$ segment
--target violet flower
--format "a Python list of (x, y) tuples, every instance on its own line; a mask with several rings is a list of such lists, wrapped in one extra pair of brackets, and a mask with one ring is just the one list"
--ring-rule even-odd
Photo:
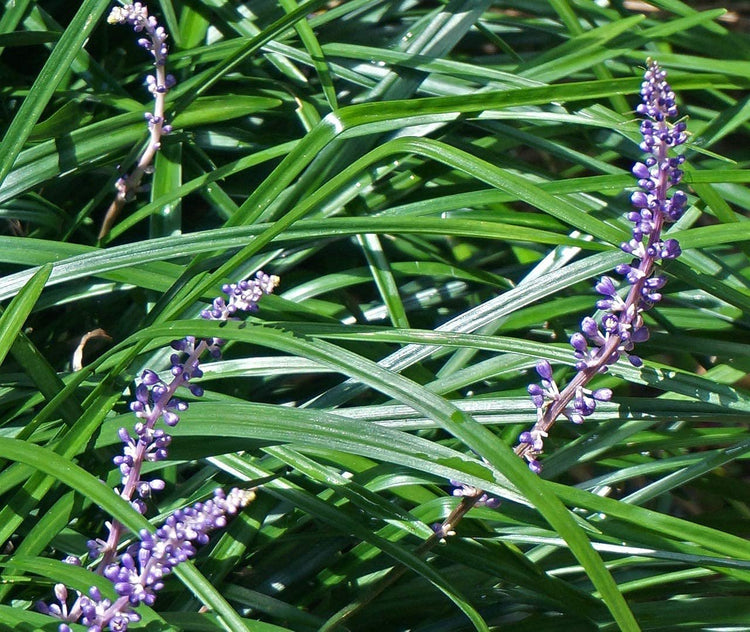
[[(127, 629), (128, 624), (140, 618), (130, 608), (141, 603), (152, 605), (157, 591), (163, 586), (162, 579), (179, 563), (195, 555), (196, 547), (208, 542), (208, 532), (225, 526), (227, 518), (254, 499), (254, 491), (233, 489), (228, 495), (218, 488), (211, 500), (175, 511), (154, 534), (144, 530), (139, 533), (140, 540), (131, 545), (118, 559), (117, 550), (124, 527), (119, 521), (106, 522), (109, 532), (107, 540), (89, 540), (89, 553), (92, 558), (101, 557), (97, 565), (99, 572), (112, 581), (119, 597), (113, 602), (103, 597), (95, 587), (87, 595), (79, 594), (69, 608), (67, 587), (59, 583), (54, 589), (59, 604), (38, 604), (40, 611), (66, 621), (58, 627), (60, 632), (69, 632), (68, 623), (79, 622), (87, 626), (90, 632), (99, 632), (105, 629), (121, 632)], [(176, 353), (171, 356), (171, 380), (165, 382), (152, 369), (143, 370), (130, 407), (138, 419), (132, 433), (123, 427), (117, 432), (123, 443), (123, 452), (112, 460), (121, 472), (121, 489), (115, 490), (140, 513), (146, 513), (146, 499), (166, 486), (162, 479), (145, 480), (141, 476), (142, 464), (166, 459), (171, 437), (164, 429), (154, 427), (160, 418), (168, 428), (179, 423), (179, 414), (188, 408), (188, 403), (174, 396), (178, 388), (184, 386), (196, 397), (203, 395), (203, 389), (189, 380), (203, 376), (198, 361), (205, 352), (217, 359), (224, 341), (218, 338), (200, 339), (188, 336), (171, 344)], [(222, 286), (225, 297), (215, 299), (210, 308), (201, 311), (201, 318), (221, 321), (234, 320), (238, 311), (255, 312), (261, 297), (272, 292), (280, 280), (259, 270), (253, 279)], [(81, 563), (75, 557), (69, 563)]]
[(683, 214), (687, 200), (685, 193), (678, 190), (669, 195), (670, 189), (681, 181), (684, 156), (671, 156), (671, 150), (687, 141), (686, 124), (682, 121), (670, 122), (678, 116), (674, 93), (666, 80), (666, 73), (654, 60), (649, 60), (641, 90), (642, 101), (636, 111), (645, 117), (640, 127), (642, 138), (641, 149), (648, 154), (644, 162), (637, 162), (631, 171), (638, 179), (639, 190), (632, 194), (631, 200), (635, 210), (626, 215), (633, 224), (632, 238), (621, 246), (622, 250), (634, 257), (632, 263), (619, 265), (615, 270), (630, 287), (624, 298), (620, 295), (616, 282), (606, 275), (594, 287), (602, 297), (596, 304), (604, 313), (599, 323), (592, 317), (583, 318), (580, 331), (573, 334), (570, 340), (576, 359), (577, 373), (564, 389), (559, 389), (553, 377), (551, 365), (545, 360), (538, 362), (536, 368), (541, 380), (540, 384), (532, 384), (527, 388), (537, 411), (537, 421), (533, 427), (520, 435), (516, 453), (526, 459), (531, 470), (539, 474), (541, 467), (538, 457), (542, 452), (544, 441), (557, 418), (562, 415), (574, 423), (580, 423), (595, 410), (597, 401), (608, 401), (613, 393), (608, 389), (588, 390), (586, 386), (596, 374), (606, 372), (608, 367), (624, 356), (636, 367), (643, 365), (641, 359), (632, 353), (635, 345), (648, 339), (649, 335), (641, 314), (663, 298), (660, 291), (666, 282), (665, 277), (655, 273), (656, 263), (676, 258), (682, 252), (676, 239), (662, 239), (662, 231), (666, 223), (677, 221)]
[(107, 565), (103, 573), (113, 584), (118, 597), (115, 601), (103, 598), (98, 588), (92, 587), (87, 595), (79, 594), (72, 606), (68, 608), (68, 590), (63, 584), (57, 584), (54, 591), (59, 604), (38, 604), (38, 609), (44, 613), (66, 621), (58, 627), (58, 632), (71, 632), (68, 623), (77, 622), (88, 627), (89, 632), (101, 632), (106, 629), (115, 632), (125, 632), (130, 623), (140, 621), (140, 616), (132, 611), (132, 607), (143, 603), (150, 606), (155, 602), (157, 591), (164, 587), (163, 578), (170, 574), (176, 565), (194, 556), (197, 546), (207, 543), (209, 532), (226, 526), (228, 516), (235, 514), (254, 499), (255, 493), (251, 490), (242, 490), (234, 488), (227, 495), (219, 488), (214, 493), (214, 498), (174, 512), (154, 534), (144, 529), (139, 533), (140, 541), (130, 545), (119, 561)]
[(476, 506), (485, 506), (494, 509), (500, 506), (500, 499), (489, 495), (480, 489), (457, 480), (450, 480), (449, 482), (452, 487), (451, 495), (455, 497), (461, 497), (476, 498), (475, 503)]
[(149, 16), (147, 7), (139, 2), (113, 8), (106, 21), (111, 24), (130, 24), (136, 33), (144, 33), (145, 37), (138, 39), (138, 44), (149, 52), (154, 59), (155, 73), (146, 77), (147, 88), (154, 98), (154, 112), (147, 112), (145, 116), (150, 134), (149, 143), (130, 174), (118, 178), (115, 184), (116, 196), (106, 213), (98, 238), (102, 239), (106, 236), (122, 208), (138, 188), (144, 175), (149, 171), (156, 152), (160, 149), (162, 136), (169, 133), (172, 128), (165, 120), (165, 104), (167, 91), (175, 85), (175, 78), (165, 71), (168, 48), (166, 44), (167, 35), (165, 29), (159, 25), (155, 17)]
[[(142, 514), (145, 509), (145, 501), (153, 490), (161, 490), (165, 483), (159, 479), (144, 482), (141, 478), (142, 464), (146, 461), (153, 462), (163, 460), (172, 437), (162, 429), (155, 429), (155, 425), (160, 418), (171, 428), (179, 422), (179, 414), (188, 408), (188, 403), (174, 396), (178, 388), (183, 385), (196, 397), (202, 396), (203, 389), (189, 380), (203, 376), (198, 361), (207, 350), (214, 359), (221, 355), (220, 348), (224, 341), (218, 338), (198, 339), (192, 336), (187, 336), (170, 344), (176, 352), (170, 357), (172, 380), (168, 383), (163, 382), (154, 371), (147, 369), (142, 372), (140, 384), (135, 388), (135, 399), (129, 406), (139, 420), (133, 428), (134, 436), (125, 428), (119, 429), (119, 435), (124, 445), (123, 454), (115, 457), (114, 461), (122, 475), (122, 489), (118, 492)], [(265, 294), (270, 294), (279, 282), (278, 277), (258, 271), (253, 279), (222, 286), (227, 299), (218, 298), (213, 301), (211, 309), (201, 311), (201, 317), (210, 320), (231, 320), (238, 311), (253, 312), (257, 310), (257, 302)], [(109, 536), (106, 542), (91, 541), (89, 545), (92, 558), (102, 554), (105, 567), (114, 557), (123, 526), (115, 520), (110, 528)]]

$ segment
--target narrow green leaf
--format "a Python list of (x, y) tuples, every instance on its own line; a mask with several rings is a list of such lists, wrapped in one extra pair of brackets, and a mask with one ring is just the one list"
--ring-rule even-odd
[[(551, 498), (544, 490), (539, 480), (514, 453), (495, 436), (449, 402), (432, 394), (413, 382), (358, 355), (322, 341), (300, 338), (284, 331), (263, 327), (247, 326), (232, 332), (232, 337), (263, 345), (267, 345), (285, 352), (303, 356), (336, 369), (420, 411), (486, 459), (493, 469), (483, 475), (485, 483), (471, 481), (471, 484), (494, 491), (486, 482), (509, 480), (544, 516), (570, 547), (601, 594), (611, 613), (622, 629), (635, 631), (640, 629), (610, 574), (582, 531), (562, 504)], [(219, 331), (214, 323), (196, 323), (193, 332), (198, 335), (205, 330)], [(161, 327), (152, 327), (152, 335), (160, 335)], [(226, 338), (229, 328), (223, 327), (221, 335)], [(171, 328), (167, 326), (162, 331), (169, 332)]]
[(28, 316), (34, 307), (50, 276), (53, 267), (47, 263), (38, 269), (9, 304), (0, 317), (0, 365), (4, 361), (9, 351), (15, 342)]
[(25, 142), (61, 80), (68, 72), (71, 64), (103, 13), (108, 9), (107, 5), (97, 0), (84, 0), (74, 17), (53, 50), (43, 68), (37, 76), (28, 96), (19, 109), (0, 143), (0, 183), (4, 182)]

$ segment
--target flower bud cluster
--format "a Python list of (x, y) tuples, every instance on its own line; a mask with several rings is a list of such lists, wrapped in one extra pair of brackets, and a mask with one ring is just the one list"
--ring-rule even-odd
[(107, 565), (104, 569), (103, 575), (112, 582), (118, 598), (114, 601), (103, 597), (98, 587), (91, 587), (86, 595), (79, 594), (72, 606), (68, 608), (68, 591), (64, 584), (56, 584), (54, 592), (59, 603), (48, 604), (40, 603), (37, 608), (44, 613), (67, 622), (59, 625), (58, 632), (72, 632), (68, 623), (78, 622), (86, 626), (90, 632), (101, 632), (106, 629), (115, 632), (126, 632), (130, 623), (140, 621), (140, 616), (131, 608), (140, 604), (153, 605), (158, 591), (164, 586), (163, 579), (170, 574), (176, 565), (194, 556), (197, 551), (196, 547), (207, 543), (210, 532), (226, 526), (228, 516), (234, 515), (253, 500), (256, 494), (252, 491), (234, 488), (227, 495), (219, 488), (214, 493), (214, 498), (174, 512), (154, 534), (144, 529), (139, 533), (140, 541), (130, 545), (117, 562)]
[[(137, 39), (138, 45), (150, 52), (154, 59), (154, 65), (157, 69), (157, 74), (147, 76), (146, 83), (148, 89), (153, 95), (164, 94), (176, 84), (173, 75), (166, 75), (158, 70), (166, 65), (168, 50), (166, 42), (168, 36), (164, 28), (160, 26), (154, 16), (149, 16), (147, 7), (139, 2), (112, 8), (107, 20), (111, 24), (130, 24), (136, 33), (144, 32), (148, 36)], [(163, 124), (163, 120), (155, 121), (156, 117), (145, 115), (150, 124)], [(168, 132), (161, 127), (163, 132)]]
[(227, 518), (252, 501), (255, 496), (253, 491), (234, 488), (227, 495), (219, 488), (214, 493), (214, 498), (174, 512), (154, 534), (144, 529), (139, 534), (140, 542), (131, 545), (121, 557), (118, 563), (111, 564), (104, 569), (104, 576), (114, 583), (115, 590), (120, 597), (126, 597), (132, 606), (144, 603), (150, 606), (156, 601), (155, 592), (163, 588), (163, 578), (170, 573), (176, 565), (194, 556), (197, 546), (207, 544), (210, 531), (226, 527)]
[(149, 142), (131, 173), (122, 176), (115, 181), (116, 195), (105, 216), (99, 235), (100, 239), (106, 236), (118, 214), (139, 187), (143, 176), (153, 170), (152, 163), (157, 152), (161, 147), (161, 137), (172, 132), (172, 126), (168, 124), (165, 114), (166, 94), (176, 83), (175, 77), (165, 72), (168, 50), (166, 42), (168, 36), (164, 28), (159, 25), (155, 17), (149, 15), (147, 7), (141, 1), (112, 8), (107, 20), (111, 24), (127, 24), (132, 26), (134, 31), (145, 36), (138, 39), (137, 43), (151, 54), (154, 60), (154, 73), (146, 76), (145, 85), (154, 98), (153, 112), (148, 112), (144, 115), (149, 131)]
[[(141, 603), (152, 605), (157, 591), (163, 586), (162, 578), (171, 572), (175, 565), (195, 555), (196, 547), (208, 542), (208, 532), (225, 526), (227, 518), (249, 503), (255, 495), (252, 491), (233, 489), (228, 495), (218, 488), (211, 500), (175, 511), (155, 533), (140, 531), (138, 540), (118, 558), (117, 549), (124, 526), (117, 521), (107, 523), (109, 534), (107, 540), (91, 540), (88, 544), (90, 557), (101, 557), (98, 566), (113, 583), (119, 598), (114, 601), (104, 599), (95, 587), (87, 595), (79, 594), (70, 609), (67, 604), (68, 592), (64, 585), (57, 585), (54, 592), (60, 604), (39, 604), (39, 609), (66, 622), (60, 625), (59, 632), (68, 632), (70, 622), (80, 622), (92, 632), (99, 632), (106, 629), (121, 632), (140, 617), (129, 609)], [(186, 387), (194, 397), (203, 396), (203, 389), (190, 381), (203, 375), (198, 360), (207, 351), (214, 357), (220, 357), (221, 339), (201, 339), (188, 336), (171, 344), (176, 353), (171, 356), (171, 380), (165, 381), (149, 368), (142, 372), (130, 408), (138, 419), (131, 432), (123, 427), (117, 433), (123, 444), (123, 451), (112, 460), (121, 473), (121, 489), (115, 490), (140, 513), (145, 514), (147, 500), (153, 492), (163, 490), (166, 482), (158, 478), (147, 480), (141, 477), (143, 463), (165, 460), (172, 437), (163, 429), (154, 427), (160, 418), (168, 428), (179, 423), (179, 415), (189, 407), (187, 402), (174, 396), (180, 386)], [(272, 292), (279, 282), (279, 278), (259, 271), (253, 279), (223, 286), (227, 299), (215, 298), (211, 308), (200, 312), (203, 319), (227, 321), (241, 311), (254, 312), (261, 297)], [(80, 563), (75, 557), (70, 563)]]
[(258, 271), (254, 279), (241, 281), (235, 284), (225, 284), (222, 288), (222, 292), (226, 295), (226, 299), (219, 297), (214, 300), (210, 309), (206, 309), (201, 312), (202, 318), (210, 320), (227, 320), (233, 318), (237, 311), (244, 311), (253, 312), (257, 310), (257, 302), (263, 295), (272, 292), (278, 283), (278, 277)]
[(666, 80), (666, 73), (654, 60), (649, 60), (641, 88), (642, 103), (637, 107), (637, 112), (645, 117), (640, 127), (642, 139), (640, 146), (648, 155), (643, 162), (637, 162), (631, 170), (638, 180), (639, 190), (632, 194), (631, 201), (635, 209), (626, 215), (633, 224), (631, 240), (620, 245), (623, 251), (633, 256), (631, 263), (618, 265), (615, 270), (630, 288), (622, 296), (616, 282), (610, 277), (604, 275), (594, 288), (603, 297), (595, 304), (603, 313), (599, 322), (591, 317), (583, 318), (580, 331), (571, 336), (570, 343), (574, 350), (576, 375), (563, 390), (559, 390), (553, 378), (551, 365), (546, 361), (538, 362), (536, 369), (541, 379), (540, 384), (532, 384), (527, 388), (537, 412), (537, 420), (532, 430), (520, 435), (516, 453), (525, 458), (531, 470), (538, 473), (542, 469), (537, 457), (543, 452), (543, 440), (559, 415), (579, 424), (595, 411), (597, 401), (607, 401), (613, 396), (609, 389), (588, 390), (584, 387), (597, 373), (603, 373), (624, 355), (633, 366), (640, 367), (643, 361), (632, 353), (635, 345), (650, 338), (642, 314), (662, 299), (661, 290), (666, 282), (666, 277), (653, 273), (657, 263), (676, 258), (681, 252), (678, 240), (661, 238), (665, 224), (679, 220), (687, 203), (687, 195), (679, 190), (669, 195), (670, 189), (681, 181), (684, 156), (671, 156), (673, 149), (687, 141), (685, 121), (670, 122), (678, 115), (674, 93)]
[(457, 480), (450, 480), (449, 482), (452, 487), (451, 494), (455, 497), (466, 497), (473, 498), (478, 497), (475, 502), (475, 506), (485, 506), (493, 509), (499, 507), (500, 503), (500, 499), (489, 495), (480, 489)]

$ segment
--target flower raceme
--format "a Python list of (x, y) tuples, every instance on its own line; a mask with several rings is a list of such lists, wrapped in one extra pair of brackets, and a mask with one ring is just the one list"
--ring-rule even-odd
[(89, 632), (100, 632), (107, 629), (113, 632), (124, 632), (130, 623), (139, 621), (141, 617), (130, 608), (139, 604), (154, 605), (156, 594), (163, 586), (163, 580), (180, 563), (194, 556), (196, 552), (196, 546), (205, 544), (211, 531), (222, 528), (227, 524), (227, 517), (236, 513), (255, 498), (254, 491), (234, 488), (227, 495), (220, 489), (216, 490), (212, 499), (175, 511), (154, 534), (144, 529), (139, 534), (140, 541), (130, 545), (118, 561), (107, 565), (103, 570), (103, 575), (112, 582), (118, 597), (114, 601), (104, 598), (98, 588), (92, 586), (87, 595), (79, 594), (72, 607), (67, 607), (68, 591), (63, 584), (55, 585), (55, 594), (60, 604), (38, 604), (42, 612), (67, 621), (59, 626), (58, 632), (70, 632), (69, 622), (78, 622), (88, 627)]
[(154, 74), (149, 74), (146, 78), (146, 87), (154, 98), (153, 112), (146, 112), (145, 117), (149, 132), (149, 142), (131, 173), (118, 178), (115, 183), (116, 195), (105, 216), (99, 235), (100, 239), (106, 236), (119, 213), (138, 188), (144, 175), (152, 169), (152, 162), (157, 152), (161, 147), (161, 138), (172, 131), (171, 125), (167, 124), (165, 113), (167, 92), (175, 85), (175, 78), (166, 72), (166, 67), (168, 48), (166, 41), (168, 37), (164, 28), (160, 26), (154, 16), (149, 15), (147, 7), (139, 2), (112, 8), (107, 20), (109, 24), (129, 24), (138, 35), (144, 34), (137, 41), (138, 45), (148, 51), (154, 59)]
[(634, 257), (630, 263), (617, 266), (615, 270), (630, 287), (625, 295), (621, 295), (615, 280), (605, 275), (594, 287), (602, 297), (595, 305), (604, 312), (599, 322), (590, 316), (583, 319), (580, 331), (571, 336), (570, 343), (574, 350), (576, 374), (561, 391), (555, 381), (550, 363), (544, 359), (537, 363), (536, 370), (541, 380), (539, 384), (532, 384), (527, 388), (537, 412), (537, 420), (533, 427), (520, 435), (516, 453), (526, 459), (532, 472), (541, 472), (541, 465), (538, 459), (549, 430), (561, 414), (574, 423), (580, 423), (595, 410), (597, 401), (608, 401), (613, 393), (608, 389), (589, 390), (585, 387), (597, 374), (606, 372), (608, 367), (624, 356), (636, 367), (643, 365), (641, 359), (633, 353), (635, 344), (646, 341), (650, 335), (641, 315), (662, 299), (661, 291), (667, 279), (654, 271), (660, 261), (675, 259), (681, 254), (680, 247), (676, 239), (664, 239), (661, 235), (666, 224), (681, 219), (688, 198), (681, 190), (669, 191), (681, 181), (684, 156), (672, 154), (672, 150), (687, 140), (685, 121), (672, 122), (678, 115), (674, 93), (666, 80), (666, 73), (654, 60), (649, 60), (641, 88), (642, 101), (636, 112), (644, 117), (640, 127), (642, 139), (640, 147), (647, 155), (643, 162), (637, 162), (632, 169), (640, 189), (630, 196), (634, 210), (626, 215), (633, 224), (631, 239), (621, 245), (621, 249)]
[[(94, 586), (87, 595), (78, 593), (72, 605), (68, 607), (68, 590), (62, 583), (54, 587), (58, 604), (38, 604), (40, 611), (65, 621), (59, 627), (59, 632), (69, 632), (69, 623), (78, 622), (88, 626), (89, 632), (113, 631), (122, 632), (140, 616), (131, 609), (142, 603), (152, 606), (165, 578), (176, 565), (196, 555), (196, 547), (207, 543), (209, 532), (225, 527), (228, 518), (252, 501), (255, 495), (252, 490), (232, 489), (228, 494), (217, 488), (213, 498), (174, 512), (154, 533), (144, 530), (138, 534), (139, 539), (118, 556), (117, 551), (124, 527), (119, 521), (106, 522), (109, 532), (106, 540), (92, 540), (88, 542), (90, 559), (99, 558), (97, 570), (111, 581), (118, 596), (114, 601), (104, 598)], [(130, 407), (138, 420), (131, 431), (123, 427), (117, 432), (123, 444), (122, 452), (112, 460), (121, 473), (121, 488), (115, 490), (141, 514), (146, 512), (146, 501), (154, 491), (162, 490), (166, 486), (162, 479), (144, 479), (141, 474), (143, 463), (165, 460), (172, 436), (156, 425), (160, 418), (167, 427), (174, 427), (179, 421), (179, 414), (188, 409), (188, 403), (174, 396), (179, 387), (186, 387), (195, 398), (203, 395), (203, 389), (190, 381), (202, 376), (199, 360), (206, 351), (214, 358), (220, 357), (223, 340), (218, 338), (200, 339), (188, 336), (171, 344), (175, 352), (171, 357), (171, 379), (163, 381), (156, 372), (149, 369), (143, 370)], [(210, 307), (201, 312), (201, 318), (220, 321), (235, 320), (238, 313), (256, 311), (261, 297), (272, 292), (278, 283), (279, 278), (259, 271), (254, 278), (223, 286), (224, 297), (215, 299)], [(68, 558), (68, 563), (81, 564), (77, 558)]]
[(114, 584), (115, 590), (121, 598), (125, 597), (132, 606), (142, 603), (151, 606), (156, 600), (155, 592), (163, 588), (163, 579), (178, 564), (196, 555), (196, 546), (207, 544), (210, 531), (226, 527), (228, 515), (233, 515), (256, 497), (253, 491), (234, 488), (227, 495), (219, 488), (214, 493), (214, 498), (174, 512), (153, 534), (146, 530), (139, 532), (140, 542), (130, 546), (117, 563), (109, 564), (102, 573)]

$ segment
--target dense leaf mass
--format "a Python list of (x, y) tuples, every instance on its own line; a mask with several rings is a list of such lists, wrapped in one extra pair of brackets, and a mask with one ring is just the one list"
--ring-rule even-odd
[[(747, 439), (750, 298), (747, 98), (750, 36), (740, 3), (727, 3), (729, 12), (692, 3), (327, 0), (260, 2), (163, 1), (131, 6), (92, 0), (15, 1), (0, 14), (0, 211), (1, 217), (0, 420), (0, 628), (54, 630), (81, 594), (93, 625), (121, 598), (131, 604), (111, 624), (132, 630), (416, 630), (741, 630), (747, 626), (750, 570)], [(107, 576), (95, 570), (107, 547), (108, 523), (123, 530), (118, 556), (160, 526), (221, 490), (257, 486), (257, 498), (213, 534), (189, 561), (151, 578), (137, 549)], [(627, 307), (630, 287), (638, 287), (639, 310), (618, 357), (570, 399), (572, 421), (533, 433), (538, 408), (590, 364), (593, 350)], [(281, 284), (256, 313), (238, 314), (258, 298), (239, 283), (261, 269)], [(521, 435), (544, 451), (538, 475), (513, 451)], [(159, 426), (139, 437), (132, 422), (146, 423), (162, 395)], [(207, 352), (200, 367), (184, 363), (202, 343)], [(115, 492), (130, 482), (137, 507)], [(140, 163), (140, 183), (118, 193)], [(178, 395), (167, 389), (185, 371)]]

